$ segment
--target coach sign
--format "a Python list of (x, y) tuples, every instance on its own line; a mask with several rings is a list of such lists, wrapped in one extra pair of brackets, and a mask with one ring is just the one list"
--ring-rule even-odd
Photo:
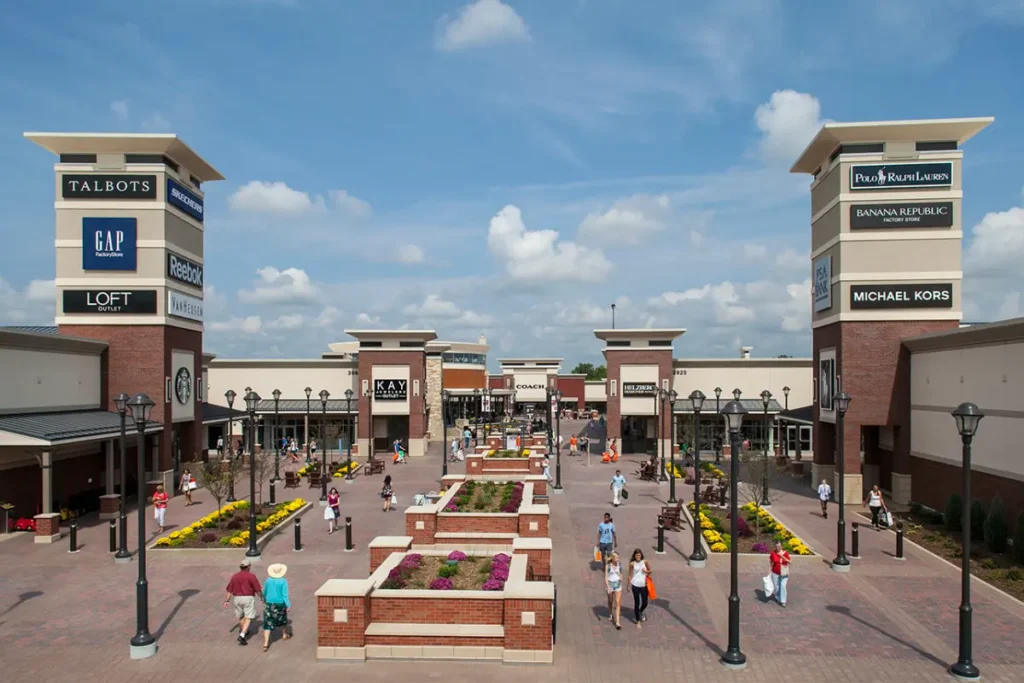
[(930, 283), (928, 284), (891, 284), (851, 285), (850, 309), (902, 309), (925, 308), (953, 308), (953, 289), (950, 283)]
[(953, 223), (953, 202), (916, 202), (911, 203), (877, 204), (856, 204), (850, 206), (850, 229), (891, 228), (922, 228), (951, 227)]
[(932, 162), (928, 163), (907, 163), (856, 165), (850, 167), (850, 190), (866, 190), (916, 188), (948, 188), (952, 186), (953, 175), (952, 162)]

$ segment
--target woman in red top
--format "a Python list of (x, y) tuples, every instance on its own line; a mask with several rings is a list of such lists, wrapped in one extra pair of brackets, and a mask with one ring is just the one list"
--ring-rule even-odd
[(783, 549), (781, 541), (776, 541), (774, 550), (770, 553), (771, 575), (774, 587), (774, 595), (782, 607), (786, 607), (787, 597), (787, 588), (791, 559), (789, 553)]
[(162, 484), (157, 484), (152, 500), (154, 507), (154, 516), (160, 531), (158, 532), (163, 533), (165, 528), (165, 523), (164, 519), (167, 506), (167, 502), (170, 496), (165, 492)]

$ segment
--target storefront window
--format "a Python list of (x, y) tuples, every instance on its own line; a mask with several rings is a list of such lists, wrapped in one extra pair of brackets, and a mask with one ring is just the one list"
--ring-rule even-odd
[(442, 361), (446, 363), (463, 364), (467, 364), (486, 365), (486, 355), (469, 353), (442, 353)]

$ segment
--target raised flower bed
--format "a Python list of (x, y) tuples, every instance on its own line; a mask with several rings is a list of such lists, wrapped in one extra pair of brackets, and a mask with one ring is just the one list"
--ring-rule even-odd
[[(208, 548), (241, 547), (248, 545), (249, 533), (250, 506), (248, 501), (236, 501), (225, 505), (220, 509), (183, 528), (158, 539), (151, 547), (160, 549), (183, 548)], [(257, 511), (257, 532), (262, 535), (278, 527), (287, 520), (303, 511), (309, 505), (303, 498), (297, 498), (289, 502), (285, 502), (274, 506), (264, 505)]]
[(510, 475), (543, 474), (544, 449), (523, 449), (518, 451), (486, 450), (466, 457), (466, 473), (472, 475)]
[[(730, 521), (725, 512), (703, 504), (700, 506), (699, 521), (703, 538), (712, 553), (725, 553), (730, 551), (733, 542), (737, 542), (737, 552), (747, 554), (767, 554), (771, 552), (775, 540), (782, 540), (784, 548), (794, 555), (812, 555), (816, 554), (805, 543), (763, 509), (749, 503), (739, 509), (740, 515), (737, 520), (738, 538), (733, 539), (727, 531), (730, 527)], [(694, 507), (692, 502), (687, 505), (692, 518)]]
[[(713, 463), (703, 461), (700, 465), (700, 469), (703, 474), (715, 479), (724, 480), (727, 475)], [(677, 463), (674, 470), (674, 474), (677, 479), (686, 477), (686, 470)], [(666, 472), (672, 472), (672, 463), (666, 463)]]
[(396, 568), (390, 570), (386, 579), (381, 583), (380, 588), (391, 590), (473, 590), (496, 591), (503, 590), (508, 579), (511, 556), (501, 553), (490, 558), (468, 555), (464, 552), (456, 550), (445, 556), (424, 556), (418, 553), (408, 553)]
[(457, 495), (444, 506), (444, 512), (517, 513), (523, 498), (524, 483), (520, 482), (499, 484), (492, 481), (482, 482), (466, 481), (460, 487)]
[[(333, 473), (333, 477), (338, 478), (345, 477), (349, 471), (349, 462), (346, 461), (337, 465), (334, 469)], [(351, 461), (351, 472), (354, 473), (361, 467), (361, 464), (354, 461)]]
[(493, 449), (486, 452), (485, 457), (492, 458), (516, 458), (529, 457), (531, 452), (530, 449), (525, 448), (520, 450), (504, 449)]

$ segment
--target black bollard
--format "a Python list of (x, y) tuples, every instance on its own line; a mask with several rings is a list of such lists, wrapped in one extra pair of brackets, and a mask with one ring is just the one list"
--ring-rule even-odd
[(302, 551), (301, 534), (301, 520), (297, 517), (294, 522), (294, 546), (293, 551), (298, 552)]
[(115, 520), (111, 519), (109, 522), (109, 552), (114, 553), (117, 549), (117, 529)]
[(656, 554), (665, 554), (664, 546), (665, 534), (665, 529), (663, 521), (659, 520), (658, 528), (657, 547)]
[(903, 523), (901, 521), (896, 523), (896, 554), (895, 559), (900, 560), (905, 560), (904, 554), (903, 531)]
[(852, 540), (851, 557), (855, 558), (859, 558), (859, 522), (852, 522)]
[(270, 484), (270, 505), (276, 505), (276, 483), (274, 479), (271, 479)]
[(78, 531), (77, 521), (72, 520), (70, 526), (70, 531), (69, 536), (70, 546), (69, 553), (76, 553), (79, 551), (77, 543), (77, 529)]
[(352, 543), (352, 524), (351, 517), (345, 517), (345, 551), (349, 552), (355, 549)]

